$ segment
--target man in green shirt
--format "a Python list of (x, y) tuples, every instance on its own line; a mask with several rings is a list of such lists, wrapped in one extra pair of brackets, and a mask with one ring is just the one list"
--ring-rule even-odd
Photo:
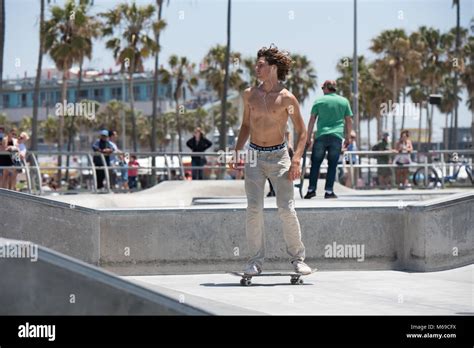
[[(325, 188), (325, 198), (337, 198), (333, 190), (337, 167), (338, 160), (342, 149), (342, 142), (345, 138), (345, 144), (350, 144), (350, 133), (352, 129), (352, 113), (349, 101), (336, 93), (336, 82), (332, 80), (326, 80), (322, 87), (324, 96), (315, 102), (312, 108), (310, 120), (308, 126), (308, 134), (312, 134), (315, 122), (317, 118), (317, 131), (312, 149), (310, 179), (309, 189), (304, 199), (310, 199), (316, 195), (317, 182), (321, 164), (327, 152), (328, 166)], [(308, 136), (307, 143), (307, 148), (310, 148), (312, 141), (311, 136)]]

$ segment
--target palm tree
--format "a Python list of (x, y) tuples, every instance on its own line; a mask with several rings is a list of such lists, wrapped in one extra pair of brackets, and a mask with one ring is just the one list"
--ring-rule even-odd
[[(442, 47), (441, 35), (439, 30), (432, 28), (423, 27), (419, 27), (419, 32), (424, 44), (424, 49), (422, 55), (422, 68), (420, 73), (421, 83), (427, 87), (430, 94), (437, 93), (440, 86), (447, 71), (445, 61), (443, 60), (444, 56), (444, 51)], [(430, 111), (427, 115), (428, 131), (428, 143), (431, 143), (434, 107), (431, 105)]]
[[(204, 79), (209, 87), (216, 93), (221, 103), (221, 119), (222, 117), (223, 105), (226, 74), (226, 62), (227, 50), (226, 46), (216, 45), (209, 50), (203, 60), (202, 66), (205, 67), (201, 70), (200, 74)], [(243, 70), (240, 63), (237, 65), (233, 65), (233, 69), (228, 72), (228, 88), (239, 92), (240, 94), (245, 83), (242, 77)], [(229, 54), (229, 61), (236, 62), (240, 62), (242, 61), (240, 53), (231, 51)], [(219, 127), (221, 134), (225, 127), (227, 133), (228, 122), (225, 119), (225, 126), (222, 122)], [(249, 64), (249, 60), (244, 60), (244, 65)], [(228, 113), (226, 104), (226, 119)], [(213, 115), (217, 115), (214, 112)], [(216, 124), (214, 119), (214, 125)]]
[(164, 69), (160, 72), (163, 76), (163, 81), (166, 83), (173, 81), (174, 82), (173, 97), (175, 103), (178, 144), (179, 152), (182, 152), (182, 122), (181, 117), (185, 112), (184, 105), (180, 105), (179, 102), (181, 98), (186, 99), (185, 97), (186, 89), (193, 93), (193, 87), (198, 85), (198, 81), (194, 74), (195, 64), (189, 62), (188, 58), (184, 57), (179, 57), (173, 54), (169, 59), (170, 70), (168, 71)]
[[(155, 54), (155, 62), (154, 71), (152, 107), (151, 125), (152, 131), (151, 129), (150, 148), (151, 152), (156, 152), (157, 128), (157, 108), (159, 85), (159, 50), (157, 50)], [(163, 28), (165, 27), (165, 23), (162, 19), (163, 0), (156, 0), (156, 4), (158, 9), (158, 23), (162, 23)], [(151, 184), (154, 185), (156, 184), (156, 171), (153, 167), (152, 172), (152, 180)], [(160, 46), (160, 30), (157, 34), (155, 39), (159, 48)], [(155, 156), (152, 156), (152, 167), (156, 166), (156, 160)], [(169, 0), (168, 0), (167, 4), (169, 5)]]
[[(81, 36), (77, 29), (76, 19), (79, 21), (81, 17), (81, 10), (80, 6), (76, 6), (73, 0), (67, 0), (63, 8), (54, 5), (51, 9), (51, 18), (44, 23), (45, 35), (44, 52), (49, 54), (55, 63), (56, 67), (62, 72), (62, 80), (61, 101), (66, 103), (67, 97), (67, 87), (69, 75), (69, 70), (73, 64), (79, 62), (83, 50), (87, 45), (87, 39)], [(62, 151), (64, 135), (64, 114), (59, 116), (58, 143), (58, 150)], [(58, 167), (62, 166), (62, 156), (58, 155)], [(60, 185), (61, 179), (61, 170), (59, 167), (58, 172), (58, 182)]]
[(300, 104), (304, 104), (305, 100), (309, 97), (310, 91), (314, 91), (317, 84), (317, 75), (315, 70), (310, 60), (304, 55), (296, 54), (291, 55), (292, 63), (292, 67), (288, 76), (285, 83), (284, 83), (287, 88), (296, 98)]
[[(41, 77), (42, 63), (44, 51), (44, 43), (45, 33), (44, 24), (45, 0), (40, 0), (40, 9), (39, 32), (39, 38), (38, 59), (35, 80), (35, 84), (33, 98), (33, 108), (32, 125), (31, 142), (31, 146), (32, 150), (38, 150), (38, 118), (39, 98)], [(48, 4), (50, 1), (48, 0)]]
[[(461, 75), (461, 80), (467, 89), (468, 95), (467, 105), (472, 114), (471, 130), (472, 142), (474, 147), (474, 36), (470, 35), (466, 44), (463, 49), (466, 62), (464, 70)], [(474, 23), (474, 19), (470, 22), (474, 24)], [(474, 25), (472, 30), (474, 31)]]
[(453, 110), (448, 111), (453, 113), (453, 126), (454, 132), (450, 130), (449, 134), (451, 135), (449, 141), (450, 147), (457, 144), (457, 108), (460, 99), (459, 97), (460, 88), (459, 83), (459, 77), (462, 73), (465, 67), (466, 59), (465, 50), (458, 50), (458, 41), (464, 48), (467, 44), (468, 31), (464, 28), (453, 28), (449, 31), (441, 35), (440, 41), (440, 45), (445, 56), (444, 64), (446, 73), (453, 77), (450, 81), (452, 91), (445, 91), (448, 93), (458, 96), (458, 98), (453, 98)]
[(107, 129), (116, 130), (120, 135), (122, 131), (121, 117), (120, 116), (122, 112), (125, 108), (125, 105), (120, 101), (114, 100), (110, 100), (96, 115), (95, 123), (98, 129)]
[[(376, 75), (382, 79), (386, 83), (392, 86), (392, 102), (397, 104), (400, 91), (406, 84), (407, 75), (411, 73), (415, 72), (419, 69), (421, 61), (421, 54), (412, 48), (411, 42), (403, 29), (385, 30), (372, 40), (372, 45), (370, 48), (373, 52), (382, 55), (375, 62), (374, 66)], [(396, 138), (397, 129), (396, 124), (395, 115), (392, 115), (392, 139)]]
[[(131, 5), (124, 3), (118, 5), (113, 9), (98, 15), (105, 19), (103, 33), (104, 37), (113, 36), (106, 43), (106, 47), (113, 51), (114, 58), (120, 63), (122, 72), (128, 68), (129, 82), (129, 98), (132, 123), (132, 136), (133, 150), (137, 152), (137, 138), (134, 102), (133, 74), (137, 72), (143, 71), (143, 64), (144, 60), (159, 50), (159, 46), (155, 40), (159, 32), (164, 26), (163, 22), (153, 20), (155, 9), (154, 5), (138, 6), (133, 2)], [(148, 35), (150, 31), (154, 32), (152, 36)]]
[(58, 135), (58, 122), (59, 124), (58, 118), (48, 115), (48, 117), (40, 123), (40, 129), (43, 134), (44, 141), (49, 144), (53, 144), (57, 141)]
[[(200, 72), (201, 77), (203, 77), (209, 87), (216, 92), (218, 99), (222, 101), (224, 97), (224, 83), (225, 77), (226, 55), (226, 46), (216, 45), (210, 49), (204, 58), (202, 64), (203, 68)], [(239, 91), (243, 84), (243, 81), (241, 76), (243, 71), (239, 64), (229, 74), (229, 88), (235, 90)], [(241, 53), (231, 51), (229, 57), (229, 61), (234, 61), (241, 62)]]

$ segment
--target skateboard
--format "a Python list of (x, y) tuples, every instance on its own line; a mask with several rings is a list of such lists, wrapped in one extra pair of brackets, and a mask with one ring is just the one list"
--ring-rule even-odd
[(296, 185), (294, 186), (299, 188), (299, 193), (301, 198), (303, 198), (303, 186), (305, 177), (306, 169), (306, 161), (307, 153), (307, 149), (306, 146), (303, 155), (302, 165), (300, 177), (300, 183), (298, 184), (294, 184)]
[[(248, 286), (252, 284), (251, 280), (253, 277), (278, 276), (290, 276), (290, 283), (293, 285), (301, 285), (305, 282), (300, 278), (306, 275), (300, 273), (292, 272), (264, 272), (257, 275), (248, 275), (242, 272), (227, 272), (233, 275), (241, 277), (240, 284), (243, 286)], [(317, 269), (313, 269), (311, 274), (317, 271)]]

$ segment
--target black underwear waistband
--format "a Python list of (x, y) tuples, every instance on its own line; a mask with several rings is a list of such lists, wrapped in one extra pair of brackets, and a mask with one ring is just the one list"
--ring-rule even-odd
[(276, 151), (280, 150), (286, 147), (286, 143), (284, 143), (277, 145), (266, 147), (260, 146), (253, 143), (250, 143), (250, 148), (254, 149), (254, 150), (267, 152)]

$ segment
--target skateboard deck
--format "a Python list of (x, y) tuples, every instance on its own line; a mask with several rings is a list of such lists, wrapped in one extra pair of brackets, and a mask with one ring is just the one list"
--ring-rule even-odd
[(305, 177), (306, 169), (306, 161), (307, 153), (307, 149), (305, 146), (305, 151), (304, 149), (302, 164), (300, 178), (300, 183), (294, 186), (299, 188), (299, 193), (301, 198), (303, 198), (303, 186)]
[[(290, 276), (290, 283), (293, 285), (300, 285), (305, 283), (301, 277), (307, 276), (301, 273), (291, 272), (263, 272), (257, 275), (248, 275), (242, 272), (237, 272), (233, 271), (229, 273), (236, 276), (241, 277), (240, 284), (243, 286), (247, 286), (251, 285), (251, 279), (254, 277), (261, 277), (284, 276)], [(312, 269), (312, 271), (309, 275), (317, 271), (317, 269)]]

